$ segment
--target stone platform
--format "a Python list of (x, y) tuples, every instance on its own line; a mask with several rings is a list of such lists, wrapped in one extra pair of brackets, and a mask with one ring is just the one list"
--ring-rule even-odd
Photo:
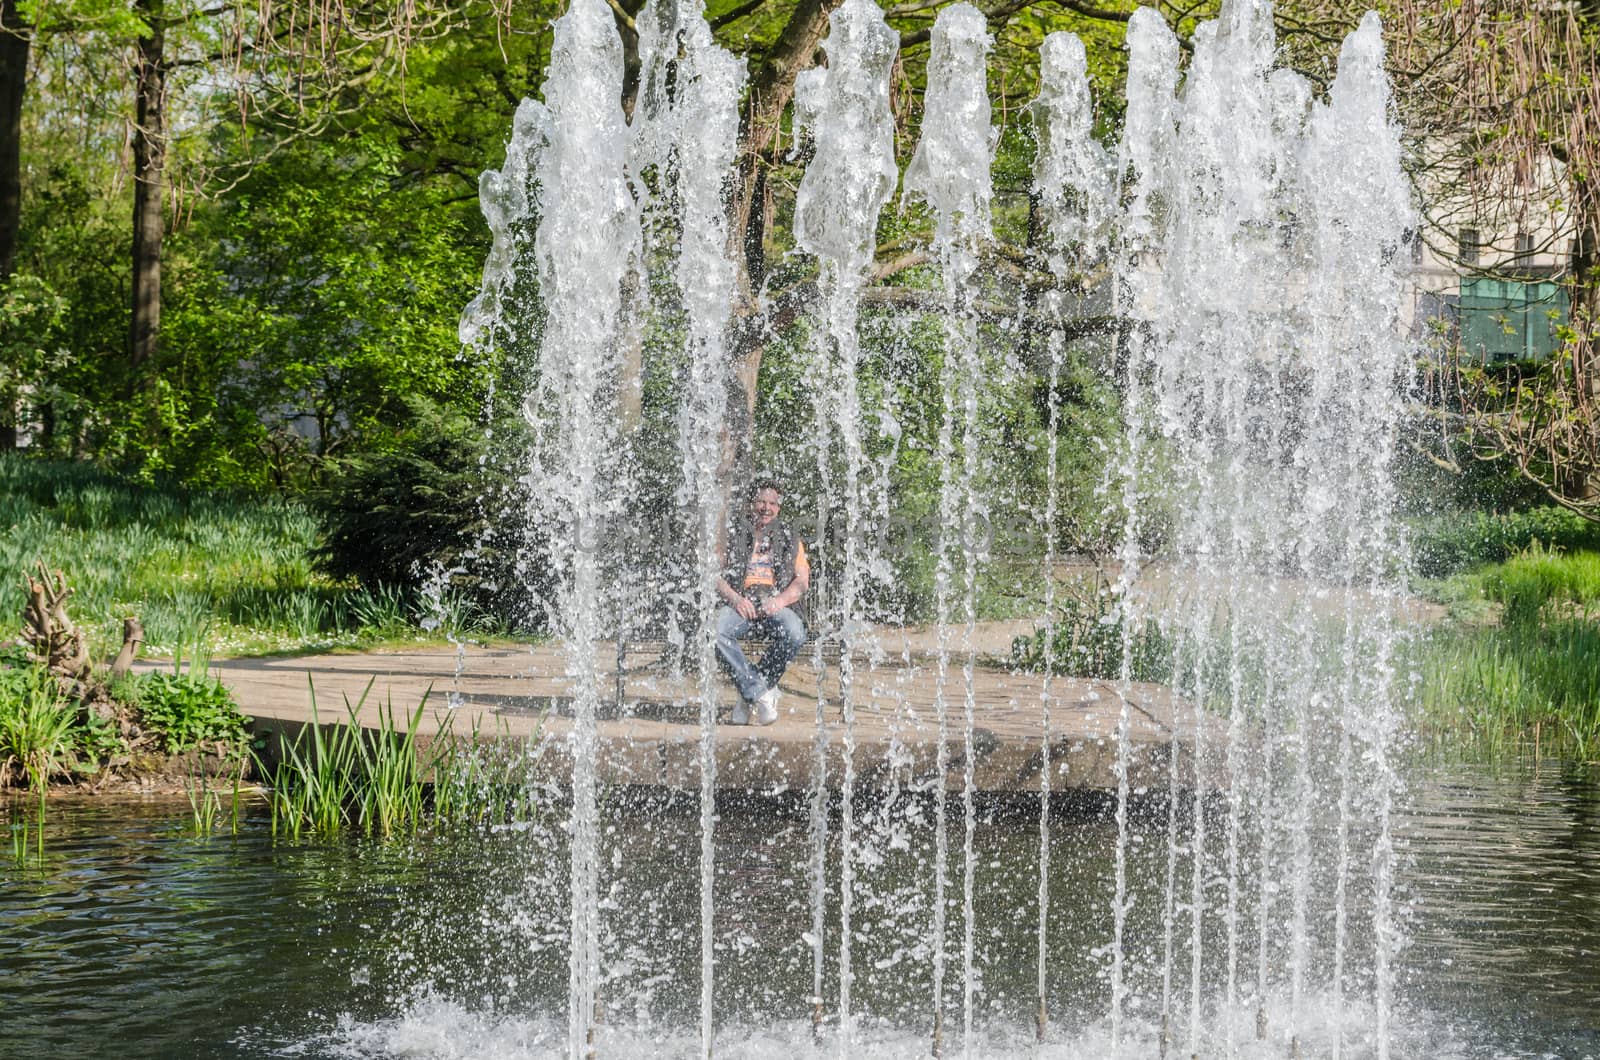
[[(536, 740), (541, 768), (559, 777), (569, 771), (574, 687), (559, 647), (422, 650), (217, 661), (212, 667), (260, 728), (295, 731), (312, 720), (313, 689), (319, 721), (338, 721), (358, 701), (362, 723), (376, 728), (381, 712), (391, 703), (400, 725), (427, 698), (419, 735)], [(825, 747), (828, 784), (839, 786), (850, 728), (857, 788), (937, 783), (941, 684), (937, 656), (914, 631), (893, 643), (880, 642), (877, 662), (856, 658), (852, 686), (853, 728), (843, 718), (838, 657), (824, 658), (820, 673), (809, 648), (782, 681), (778, 722), (766, 728), (727, 724), (737, 696), (726, 681), (717, 681), (716, 778), (718, 787), (774, 794), (810, 788), (819, 745)], [(602, 782), (699, 790), (702, 725), (694, 680), (671, 676), (656, 647), (629, 651), (618, 676), (615, 644), (598, 645), (598, 776)], [(974, 789), (985, 792), (1038, 792), (1041, 780), (1045, 680), (979, 660), (968, 679), (959, 653), (944, 673), (947, 789), (961, 789), (966, 779), (966, 711), (971, 701)], [(1115, 789), (1116, 731), (1124, 700), (1114, 682), (1056, 677), (1048, 685), (1052, 789)], [(1130, 739), (1129, 780), (1133, 787), (1166, 787), (1170, 754), (1177, 753), (1180, 783), (1189, 784), (1196, 724), (1206, 725), (1205, 741), (1216, 747), (1223, 737), (1219, 719), (1197, 714), (1162, 687), (1136, 684), (1126, 691)]]

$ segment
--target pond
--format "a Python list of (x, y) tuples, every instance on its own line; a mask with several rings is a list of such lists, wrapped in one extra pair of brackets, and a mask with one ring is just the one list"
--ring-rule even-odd
[[(521, 1057), (565, 1052), (567, 978), (564, 863), (559, 812), (529, 826), (405, 841), (294, 845), (274, 838), (262, 813), (248, 812), (237, 831), (196, 838), (184, 803), (69, 802), (53, 806), (42, 864), (0, 866), (0, 1056), (239, 1057)], [(1546, 761), (1537, 765), (1431, 766), (1413, 775), (1396, 829), (1404, 855), (1399, 887), (1407, 937), (1397, 978), (1393, 1056), (1467, 1058), (1600, 1056), (1600, 777), (1585, 768)], [(1103, 812), (1079, 806), (1054, 817), (1048, 952), (1052, 1026), (1045, 1048), (1032, 1044), (1037, 958), (1037, 821), (991, 812), (974, 832), (973, 1055), (1105, 1055), (1106, 964), (1115, 823)], [(696, 1055), (700, 940), (697, 809), (621, 791), (605, 803), (600, 1056)], [(811, 823), (802, 804), (764, 803), (720, 806), (716, 917), (718, 1056), (788, 1056), (812, 1050), (809, 871)], [(929, 1050), (928, 852), (917, 830), (895, 830), (906, 806), (869, 808), (855, 870), (853, 980), (858, 1054), (920, 1056)], [(1160, 931), (1165, 813), (1142, 817), (1129, 861), (1130, 945), (1151, 945)], [(947, 1055), (961, 1051), (961, 950), (948, 954)], [(1240, 1030), (1230, 1047), (1241, 1056), (1285, 1056), (1282, 1042)], [(1130, 1012), (1150, 1011), (1161, 983), (1136, 981)], [(1343, 1029), (1344, 1055), (1370, 1055), (1360, 1027)], [(1150, 1036), (1125, 1039), (1126, 1056), (1154, 1055)], [(824, 994), (836, 992), (837, 950), (831, 947)], [(1306, 1040), (1305, 1055), (1330, 1055), (1329, 1041)], [(959, 904), (948, 911), (957, 943), (965, 920)], [(838, 1053), (826, 1026), (818, 1052)]]

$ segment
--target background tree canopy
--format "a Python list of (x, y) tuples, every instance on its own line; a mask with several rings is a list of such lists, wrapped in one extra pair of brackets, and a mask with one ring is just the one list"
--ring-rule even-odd
[[(327, 485), (345, 468), (416, 446), (419, 421), (480, 418), (489, 386), (516, 393), (521, 367), (467, 358), (454, 338), (459, 312), (475, 292), (489, 237), (475, 201), (478, 173), (499, 165), (517, 101), (539, 93), (558, 0), (420, 0), (415, 4), (202, 3), (197, 0), (0, 0), (0, 447), (17, 445), (19, 430), (33, 450), (204, 486), (299, 491)], [(1594, 306), (1594, 233), (1592, 50), (1542, 48), (1531, 81), (1495, 80), (1483, 72), (1485, 48), (1525, 68), (1532, 59), (1518, 27), (1551, 11), (1592, 41), (1595, 4), (1465, 3), (1447, 8), (1401, 0), (1379, 4), (1390, 27), (1391, 63), (1401, 107), (1419, 141), (1450, 129), (1478, 165), (1418, 166), (1420, 187), (1472, 180), (1540, 150), (1568, 159), (1583, 261), (1573, 270), (1574, 306)], [(802, 318), (808, 265), (789, 254), (788, 212), (805, 158), (792, 139), (788, 105), (796, 73), (815, 63), (833, 0), (711, 0), (707, 16), (720, 42), (748, 60), (740, 168), (727, 204), (742, 265), (741, 336), (780, 334)], [(994, 44), (988, 85), (998, 128), (994, 267), (1022, 298), (1041, 277), (1026, 191), (1039, 43), (1051, 30), (1075, 31), (1086, 44), (1101, 136), (1113, 141), (1121, 115), (1128, 0), (984, 0)], [(1284, 0), (1275, 11), (1286, 60), (1319, 81), (1365, 2)], [(944, 3), (910, 0), (885, 7), (903, 47), (893, 78), (902, 165), (916, 142), (929, 29)], [(1096, 461), (1083, 439), (1115, 429), (1115, 393), (1096, 364), (1078, 363), (1063, 381), (1065, 458), (1088, 483)], [(736, 350), (748, 441), (793, 398), (793, 370), (780, 343), (750, 337)], [(922, 213), (885, 212), (872, 300), (912, 299), (926, 281)], [(1184, 41), (1218, 2), (1162, 2), (1155, 5)], [(1043, 429), (1038, 392), (995, 414), (1025, 436)], [(608, 0), (630, 57), (641, 0)], [(1072, 532), (1080, 542), (1095, 537), (1087, 495)], [(1575, 351), (1588, 363), (1587, 319), (1574, 320)], [(1008, 471), (1019, 484), (1038, 479), (1037, 458)], [(908, 457), (907, 481), (929, 474)], [(632, 74), (617, 98), (632, 107)], [(1471, 91), (1442, 92), (1454, 77)]]

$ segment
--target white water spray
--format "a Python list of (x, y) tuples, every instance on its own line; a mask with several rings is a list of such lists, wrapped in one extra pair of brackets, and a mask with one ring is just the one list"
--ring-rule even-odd
[[(1390, 887), (1395, 630), (1389, 618), (1400, 584), (1391, 474), (1406, 350), (1394, 337), (1396, 246), (1410, 215), (1372, 17), (1347, 42), (1329, 101), (1313, 104), (1305, 82), (1273, 67), (1270, 8), (1240, 0), (1196, 32), (1180, 98), (1180, 48), (1159, 15), (1143, 9), (1130, 19), (1128, 105), (1122, 144), (1113, 155), (1097, 144), (1082, 43), (1054, 36), (1043, 46), (1036, 191), (1048, 234), (1043, 263), (1060, 284), (1104, 254), (1116, 273), (1113, 307), (1125, 433), (1113, 487), (1128, 515), (1119, 555), (1125, 652), (1116, 728), (1116, 840), (1105, 955), (1111, 1050), (1149, 1045), (1157, 981), (1166, 1037), (1201, 1056), (1239, 1053), (1239, 1010), (1254, 1009), (1273, 1048), (1315, 1039), (1342, 1050), (1349, 1006), (1374, 1012), (1378, 1056), (1387, 1052), (1396, 930)], [(617, 100), (622, 60), (612, 13), (596, 0), (577, 0), (558, 24), (545, 103), (520, 108), (505, 168), (482, 181), (493, 241), (482, 293), (462, 317), (462, 341), (481, 346), (507, 341), (517, 312), (540, 320), (528, 485), (540, 548), (553, 559), (547, 608), (564, 651), (572, 705), (567, 1053), (588, 1049), (603, 977), (596, 755), (602, 667), (595, 651), (625, 572), (603, 561), (638, 475), (620, 421), (627, 350), (674, 334), (672, 448), (683, 469), (676, 491), (696, 623), (694, 699), (699, 725), (699, 1038), (705, 1056), (715, 1040), (718, 693), (709, 640), (727, 427), (728, 318), (735, 285), (722, 192), (734, 155), (742, 66), (715, 44), (696, 0), (640, 12), (640, 102), (630, 126)], [(881, 212), (896, 184), (889, 85), (897, 41), (869, 0), (849, 0), (834, 14), (821, 67), (796, 84), (797, 123), (815, 147), (794, 202), (795, 243), (819, 263), (810, 374), (817, 409), (818, 506), (840, 524), (827, 613), (839, 616), (842, 757), (837, 969), (840, 1052), (861, 1041), (873, 1002), (856, 989), (868, 921), (858, 871), (932, 834), (927, 940), (936, 1047), (944, 1045), (953, 911), (959, 902), (963, 1049), (981, 1051), (984, 954), (977, 890), (976, 622), (991, 438), (985, 416), (998, 376), (978, 305), (1003, 286), (980, 269), (994, 203), (985, 19), (968, 4), (945, 8), (933, 31), (921, 138), (905, 177), (905, 195), (928, 204), (942, 285), (938, 529), (934, 582), (936, 751), (930, 816), (866, 827), (858, 817), (858, 708), (872, 696), (857, 659), (886, 657), (861, 620), (861, 601), (886, 567), (873, 534), (891, 518), (899, 406), (863, 390), (863, 306)], [(1135, 633), (1151, 622), (1176, 639), (1175, 691), (1205, 710), (1172, 746), (1166, 785), (1170, 868), (1163, 886), (1137, 881), (1136, 828)], [(1050, 739), (1055, 682), (1040, 693), (1037, 976), (1041, 1034), (1054, 982), (1048, 914), (1062, 852), (1048, 817), (1056, 768)], [(1046, 605), (1054, 598), (1062, 298), (1047, 304)], [(810, 958), (815, 1004), (827, 993), (827, 783), (816, 790)], [(960, 680), (962, 872), (953, 879), (947, 809), (955, 681)], [(678, 315), (624, 294), (652, 288), (644, 273), (670, 261)], [(518, 263), (531, 251), (537, 266), (537, 310), (520, 304)], [(1182, 574), (1165, 611), (1140, 586), (1170, 570)], [(1134, 944), (1159, 902), (1167, 908), (1161, 945)], [(824, 766), (835, 740), (820, 718), (814, 740)], [(869, 458), (873, 422), (887, 456)], [(1330, 625), (1340, 678), (1328, 678)]]

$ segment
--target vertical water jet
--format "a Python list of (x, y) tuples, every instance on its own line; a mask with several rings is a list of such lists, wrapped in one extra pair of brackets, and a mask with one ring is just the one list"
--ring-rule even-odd
[(980, 367), (973, 278), (981, 247), (989, 236), (990, 176), (993, 142), (984, 63), (990, 44), (984, 15), (963, 2), (941, 10), (932, 33), (922, 133), (905, 175), (904, 194), (925, 201), (935, 217), (934, 249), (940, 265), (946, 303), (946, 337), (941, 375), (944, 408), (939, 434), (940, 484), (939, 566), (936, 581), (939, 639), (937, 707), (939, 726), (936, 807), (937, 850), (935, 867), (934, 998), (936, 1013), (942, 1013), (946, 922), (944, 890), (948, 856), (944, 798), (948, 765), (948, 701), (945, 692), (949, 662), (951, 549), (960, 548), (963, 633), (963, 954), (962, 999), (964, 1048), (971, 1048), (973, 983), (972, 830), (975, 822), (972, 801), (974, 761), (973, 684), (976, 577), (980, 546), (975, 534), (980, 502), (975, 487), (978, 467), (978, 383)]
[[(855, 657), (867, 629), (859, 614), (861, 589), (866, 575), (863, 516), (866, 467), (859, 382), (860, 344), (857, 332), (860, 295), (876, 244), (878, 215), (894, 192), (898, 172), (894, 155), (894, 121), (889, 98), (890, 71), (898, 51), (898, 36), (885, 24), (882, 11), (869, 0), (848, 0), (831, 15), (829, 36), (821, 43), (829, 65), (808, 70), (796, 80), (796, 136), (810, 131), (814, 151), (796, 194), (795, 237), (798, 247), (817, 257), (821, 326), (814, 337), (810, 370), (816, 416), (819, 479), (830, 486), (835, 459), (842, 465), (843, 556), (835, 570), (839, 583), (835, 604), (839, 622), (839, 703), (844, 729), (839, 888), (839, 1044), (842, 1056), (852, 1048), (852, 955), (856, 778)], [(831, 512), (836, 507), (831, 488), (824, 491), (823, 509)], [(829, 441), (836, 435), (840, 452), (835, 454)], [(814, 630), (820, 652), (822, 630)]]

